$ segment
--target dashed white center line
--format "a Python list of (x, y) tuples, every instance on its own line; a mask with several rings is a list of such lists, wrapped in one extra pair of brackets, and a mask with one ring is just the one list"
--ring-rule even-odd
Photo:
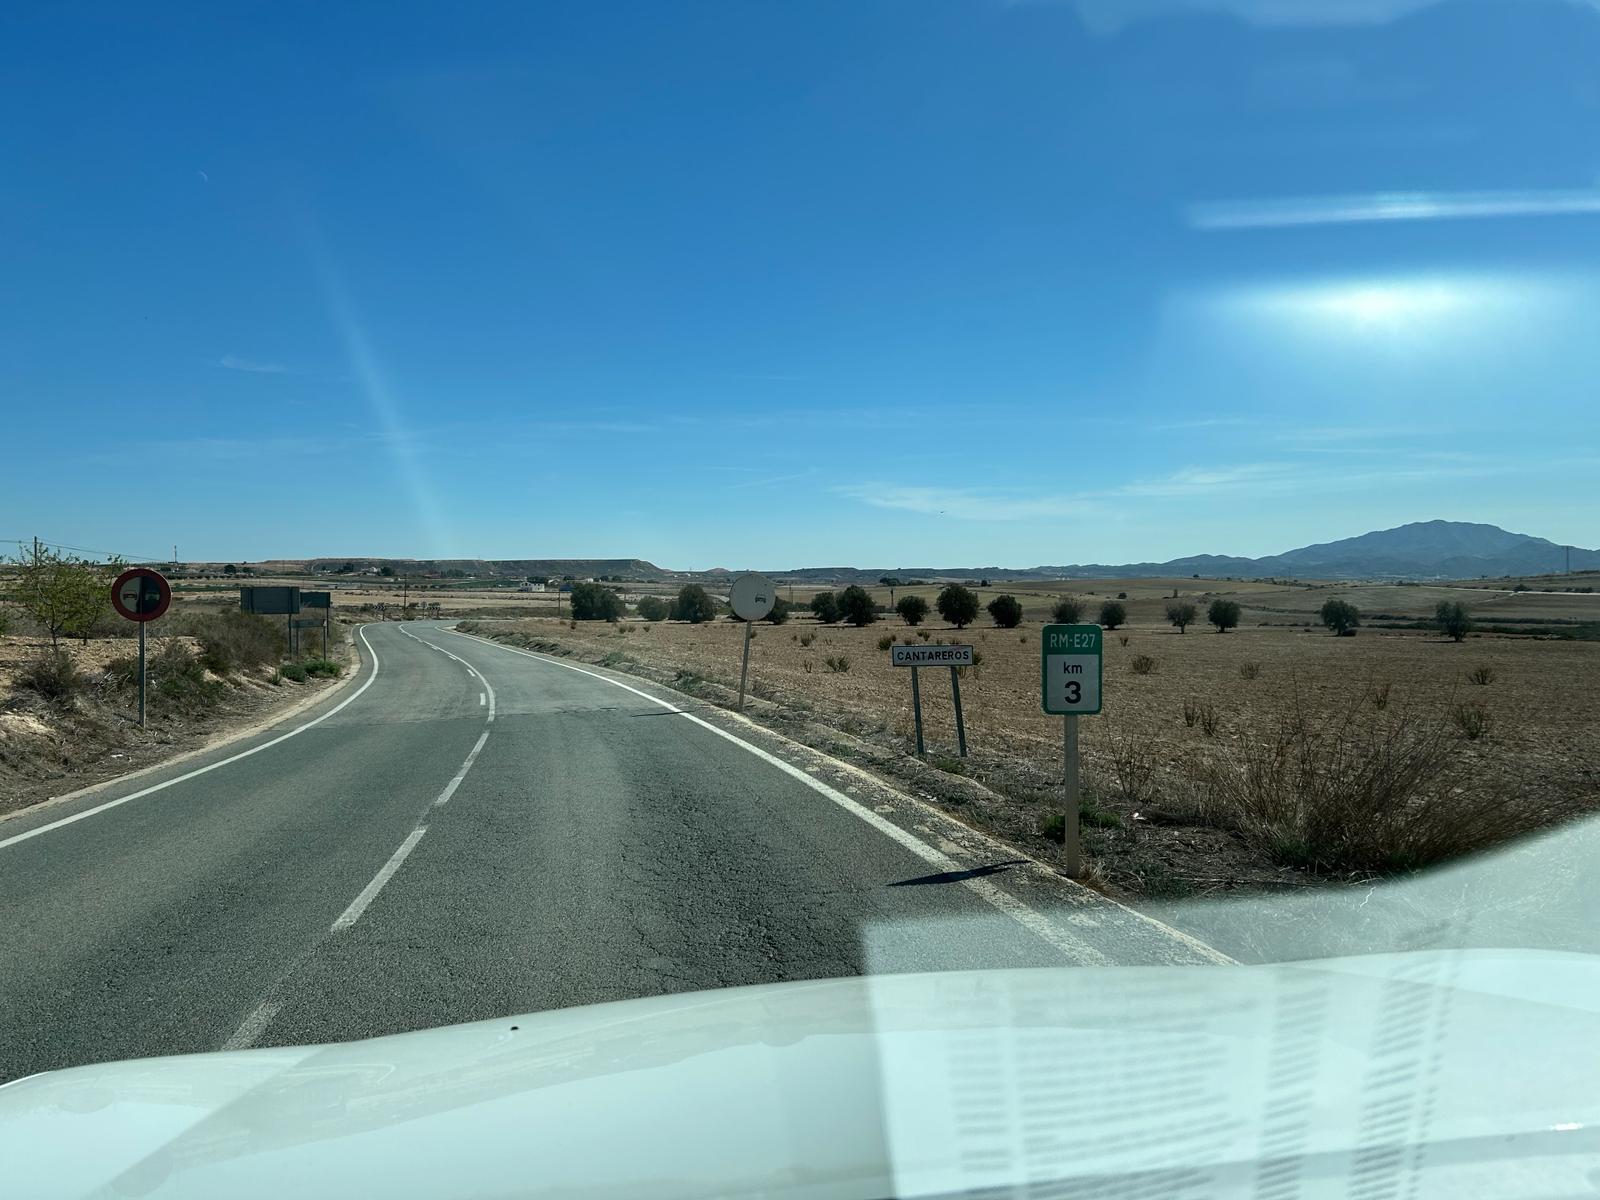
[(434, 803), (434, 807), (440, 807), (447, 803), (470, 769), (489, 736), (489, 731), (485, 730), (475, 744), (458, 772), (450, 781)]
[(353, 925), (403, 863), (427, 831), (424, 825), (413, 830), (376, 875), (342, 914), (336, 919), (331, 928), (331, 932), (339, 932)]
[(486, 695), (483, 693), (479, 693), (479, 705), (484, 706), (486, 702)]
[(235, 1033), (229, 1037), (221, 1048), (226, 1051), (245, 1049), (253, 1045), (283, 1006), (281, 1002), (269, 1001), (263, 1003), (250, 1013)]

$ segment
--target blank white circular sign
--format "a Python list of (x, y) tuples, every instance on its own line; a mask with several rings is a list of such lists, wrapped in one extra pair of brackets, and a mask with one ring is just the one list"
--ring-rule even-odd
[(760, 620), (769, 614), (775, 604), (776, 592), (773, 582), (762, 575), (750, 573), (739, 576), (734, 580), (730, 591), (729, 602), (734, 614), (741, 619), (748, 621)]

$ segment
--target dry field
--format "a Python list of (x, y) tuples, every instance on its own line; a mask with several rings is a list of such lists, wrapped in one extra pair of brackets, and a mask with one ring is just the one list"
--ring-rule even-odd
[[(1300, 877), (1234, 831), (1197, 817), (1197, 785), (1209, 765), (1242, 754), (1298, 712), (1313, 727), (1327, 729), (1350, 713), (1431, 724), (1447, 739), (1450, 764), (1464, 793), (1545, 799), (1568, 808), (1600, 795), (1600, 643), (1483, 635), (1457, 645), (1428, 634), (1365, 629), (1354, 639), (1283, 625), (1246, 625), (1223, 636), (1203, 626), (1182, 634), (1158, 624), (1161, 599), (1127, 587), (1136, 624), (1106, 635), (1104, 714), (1081, 721), (1085, 768), (1103, 827), (1086, 830), (1086, 845), (1108, 885), (1132, 894), (1179, 894), (1300, 881)], [(761, 719), (803, 713), (806, 723), (850, 735), (852, 740), (823, 746), (914, 782), (927, 795), (953, 803), (955, 814), (1048, 857), (1038, 821), (1059, 806), (1061, 721), (1039, 708), (1039, 621), (1011, 630), (923, 626), (930, 639), (974, 644), (982, 658), (961, 680), (971, 758), (957, 765), (948, 673), (930, 670), (921, 673), (928, 752), (938, 771), (906, 757), (914, 750), (909, 670), (891, 668), (880, 639), (918, 640), (918, 632), (893, 619), (860, 629), (796, 619), (782, 626), (758, 625), (751, 660), (752, 695), (769, 702)], [(686, 691), (722, 702), (737, 683), (742, 626), (726, 620), (705, 625), (534, 621), (483, 622), (481, 631), (675, 682)], [(1373, 606), (1397, 612), (1414, 588), (1386, 588)], [(1288, 590), (1265, 585), (1248, 589), (1278, 607)], [(1457, 722), (1458, 710), (1486, 727), (1471, 738)], [(962, 794), (968, 780), (981, 782), (994, 798)], [(1306, 591), (1308, 612), (1336, 590)], [(1468, 676), (1482, 667), (1490, 683), (1473, 683)], [(827, 660), (843, 657), (849, 668), (831, 671)], [(1042, 591), (1025, 607), (1047, 608)], [(1151, 660), (1146, 674), (1134, 670), (1140, 656)]]

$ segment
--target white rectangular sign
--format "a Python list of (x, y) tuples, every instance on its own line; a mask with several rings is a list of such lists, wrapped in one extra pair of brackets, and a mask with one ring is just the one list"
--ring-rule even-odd
[(924, 667), (971, 666), (973, 662), (973, 647), (969, 645), (893, 645), (891, 649), (891, 665), (897, 667)]

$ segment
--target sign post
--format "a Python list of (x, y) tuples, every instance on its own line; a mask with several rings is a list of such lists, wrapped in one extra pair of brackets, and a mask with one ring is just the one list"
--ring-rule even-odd
[(969, 645), (893, 645), (891, 649), (891, 667), (911, 667), (913, 707), (918, 757), (924, 756), (925, 750), (920, 695), (919, 668), (926, 666), (946, 666), (950, 668), (953, 698), (960, 756), (964, 758), (967, 754), (964, 721), (960, 695), (958, 671), (960, 667), (974, 665), (973, 647)]
[(1079, 715), (1092, 715), (1101, 712), (1103, 631), (1097, 624), (1046, 625), (1042, 632), (1041, 676), (1042, 706), (1046, 713), (1063, 715), (1063, 779), (1065, 794), (1063, 853), (1065, 874), (1075, 879), (1081, 872), (1079, 749), (1077, 720)]
[(774, 606), (776, 595), (775, 586), (765, 577), (754, 573), (741, 575), (734, 580), (730, 590), (729, 603), (735, 615), (743, 620), (745, 625), (738, 705), (738, 710), (743, 711), (752, 632), (752, 622), (768, 615)]
[(128, 570), (119, 575), (111, 587), (111, 601), (114, 609), (125, 618), (138, 623), (139, 631), (138, 717), (141, 728), (146, 726), (147, 663), (146, 642), (146, 624), (162, 616), (170, 605), (172, 596), (170, 584), (161, 574), (151, 569), (139, 567)]

